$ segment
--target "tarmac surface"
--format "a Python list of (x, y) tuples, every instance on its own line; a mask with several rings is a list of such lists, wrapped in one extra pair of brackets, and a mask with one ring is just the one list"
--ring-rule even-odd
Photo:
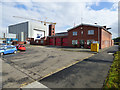
[(114, 46), (107, 49), (106, 50), (95, 55), (80, 62), (59, 72), (52, 75), (44, 79), (39, 81), (39, 82), (43, 84), (49, 88), (53, 89), (53, 90), (57, 88), (64, 88), (62, 89), (69, 88), (102, 88), (103, 86), (104, 81), (106, 78), (109, 70), (114, 58), (113, 54), (110, 53), (116, 53), (114, 52), (118, 51), (118, 46)]
[(74, 64), (74, 62), (78, 62), (83, 60), (84, 58), (92, 56), (92, 53), (88, 52), (79, 52), (63, 51), (57, 48), (53, 48), (41, 46), (27, 46), (27, 50), (24, 52), (19, 52), (19, 50), (17, 54), (12, 54), (4, 55), (2, 58), (2, 84), (3, 88), (18, 88), (25, 85), (35, 81), (38, 80), (38, 81), (48, 76), (61, 70), (67, 66), (68, 67), (72, 64)]
[(2, 86), (2, 59), (0, 57), (0, 90), (1, 90)]

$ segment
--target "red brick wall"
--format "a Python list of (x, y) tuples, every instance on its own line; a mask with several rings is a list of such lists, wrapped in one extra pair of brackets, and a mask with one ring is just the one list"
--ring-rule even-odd
[[(87, 26), (81, 26), (76, 28), (75, 28), (69, 31), (68, 32), (68, 38), (69, 46), (72, 47), (73, 47), (72, 42), (72, 40), (78, 40), (78, 47), (80, 46), (79, 43), (80, 45), (80, 40), (84, 40), (86, 42), (84, 43), (85, 45), (83, 46), (87, 47), (87, 40), (91, 40), (98, 41), (98, 28), (97, 27)], [(94, 30), (94, 35), (88, 35), (88, 30)], [(77, 36), (73, 36), (73, 32), (76, 31), (77, 31)], [(81, 35), (81, 31), (83, 31), (83, 35)], [(99, 28), (99, 33), (101, 33), (101, 31)], [(83, 29), (80, 28), (82, 27)], [(101, 36), (100, 35), (100, 37), (101, 37)], [(101, 39), (100, 38), (100, 40), (101, 40)]]
[(54, 36), (55, 34), (55, 25), (49, 25), (49, 36)]
[(101, 48), (104, 48), (112, 46), (112, 39), (111, 41), (112, 35), (106, 31), (102, 29), (102, 32), (101, 37), (102, 35), (101, 42)]
[(112, 44), (111, 42), (111, 46), (115, 45), (114, 44), (114, 40), (111, 40)]
[[(70, 47), (74, 47), (72, 44), (72, 40), (78, 40), (78, 44), (77, 47), (80, 47), (80, 40), (84, 40), (85, 42), (84, 41), (84, 46), (85, 48), (89, 47), (87, 45), (87, 40), (91, 40), (98, 41), (98, 27), (88, 26), (81, 26), (74, 28), (68, 31), (68, 36), (58, 36), (48, 37), (46, 38), (48, 39), (44, 40), (44, 44), (41, 44), (40, 39), (37, 44), (35, 40), (33, 43), (33, 44), (42, 45), (50, 45), (50, 40), (51, 38), (55, 39), (53, 41), (53, 45), (56, 45), (57, 44), (59, 46), (61, 46), (65, 45), (64, 46), (68, 45)], [(99, 34), (100, 48), (103, 48), (108, 47), (113, 45), (111, 38), (112, 35), (106, 31), (100, 28), (99, 29)], [(88, 35), (88, 30), (94, 30), (94, 35)], [(77, 36), (73, 36), (73, 32), (77, 31), (75, 32), (77, 32)], [(63, 37), (64, 38), (66, 38), (66, 40), (63, 45)], [(81, 31), (83, 31), (83, 35), (82, 36)], [(59, 45), (58, 44), (57, 42), (55, 41), (58, 40), (59, 44)], [(56, 39), (56, 38), (60, 38), (60, 39)]]
[(47, 40), (47, 45), (49, 45), (50, 41), (50, 39), (53, 39), (53, 45), (60, 46), (64, 45), (63, 44), (64, 42), (64, 44), (68, 43), (67, 40), (65, 41), (67, 42), (63, 41), (64, 37), (66, 39), (68, 38), (68, 36), (55, 36), (57, 37), (53, 36), (55, 37), (48, 37)]

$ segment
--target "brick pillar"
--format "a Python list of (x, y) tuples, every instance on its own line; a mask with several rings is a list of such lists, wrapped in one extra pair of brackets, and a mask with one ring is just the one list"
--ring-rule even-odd
[(56, 38), (54, 36), (54, 47), (56, 44)]
[(61, 38), (61, 45), (62, 47), (63, 39), (63, 38)]

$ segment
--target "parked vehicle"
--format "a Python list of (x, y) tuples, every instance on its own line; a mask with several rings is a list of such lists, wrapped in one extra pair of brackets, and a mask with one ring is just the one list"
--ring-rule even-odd
[(0, 46), (5, 45), (7, 44), (4, 43), (0, 43)]
[(24, 45), (20, 44), (19, 43), (16, 47), (18, 50), (25, 51), (26, 49), (26, 47)]
[(17, 53), (17, 51), (16, 47), (11, 45), (12, 46), (1, 46), (0, 49), (0, 55), (2, 55), (12, 53)]

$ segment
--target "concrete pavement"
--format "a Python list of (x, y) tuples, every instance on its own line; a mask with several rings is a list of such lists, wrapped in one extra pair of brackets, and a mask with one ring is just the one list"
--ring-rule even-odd
[(33, 89), (36, 88), (36, 89), (39, 88), (43, 88), (47, 90), (51, 90), (49, 88), (42, 84), (36, 81), (34, 82), (33, 82), (25, 86), (21, 87), (22, 90), (27, 90), (25, 89), (29, 90), (27, 89), (31, 90), (33, 87)]

